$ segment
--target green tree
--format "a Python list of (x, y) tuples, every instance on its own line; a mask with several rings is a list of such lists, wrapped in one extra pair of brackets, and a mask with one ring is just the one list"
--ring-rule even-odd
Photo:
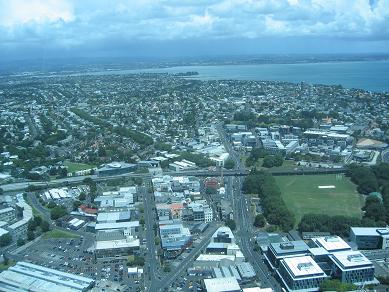
[(84, 201), (86, 198), (86, 196), (85, 192), (81, 192), (79, 196), (79, 200), (82, 201)]
[(282, 166), (283, 162), (283, 157), (279, 155), (268, 155), (264, 158), (262, 166), (267, 168), (276, 167)]
[(217, 194), (217, 190), (214, 188), (210, 187), (206, 187), (205, 192), (206, 194), (211, 195)]
[(170, 265), (166, 263), (163, 268), (163, 270), (165, 273), (169, 273), (171, 270), (171, 269)]
[(50, 230), (50, 224), (46, 221), (42, 220), (41, 224), (40, 225), (42, 232), (44, 233)]
[(224, 166), (226, 169), (233, 169), (235, 167), (235, 163), (234, 160), (230, 159), (229, 159), (225, 161)]
[(8, 233), (6, 234), (5, 234), (1, 236), (0, 237), (0, 247), (4, 247), (9, 245), (12, 241), (12, 236)]
[(31, 220), (28, 222), (28, 226), (27, 230), (30, 231), (35, 231), (37, 226), (35, 222), (35, 220)]
[(83, 203), (77, 200), (73, 201), (73, 210), (77, 210), (79, 207), (79, 206), (83, 205), (81, 204)]
[(47, 204), (47, 208), (51, 209), (57, 207), (57, 204), (55, 202), (51, 201)]
[(320, 286), (321, 291), (335, 291), (340, 292), (349, 291), (353, 291), (357, 289), (357, 286), (351, 283), (343, 283), (339, 280), (324, 280)]
[(34, 216), (34, 222), (36, 226), (39, 226), (41, 224), (42, 220), (41, 216)]
[(236, 223), (235, 221), (231, 219), (227, 219), (225, 222), (225, 225), (231, 229), (233, 232), (236, 228)]
[(254, 226), (259, 227), (264, 227), (266, 223), (265, 218), (262, 214), (257, 214), (259, 215), (256, 215), (254, 222)]
[(30, 241), (34, 239), (35, 237), (34, 232), (32, 230), (28, 230), (27, 233), (27, 240)]
[(160, 239), (157, 235), (154, 239), (155, 245), (159, 245), (160, 243)]
[(62, 206), (57, 206), (52, 209), (51, 210), (51, 219), (56, 220), (66, 215), (67, 214), (67, 210)]
[(130, 260), (128, 261), (126, 265), (129, 266), (144, 266), (145, 262), (145, 261), (144, 257), (139, 256), (135, 256)]
[(25, 244), (25, 240), (21, 238), (18, 238), (17, 242), (17, 246), (23, 246)]

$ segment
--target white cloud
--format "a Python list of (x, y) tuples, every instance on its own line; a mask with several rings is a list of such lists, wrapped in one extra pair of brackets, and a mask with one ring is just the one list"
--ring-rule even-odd
[(38, 42), (42, 39), (52, 41), (52, 43), (66, 46), (79, 45), (92, 41), (102, 41), (112, 38), (127, 40), (147, 39), (164, 40), (174, 40), (194, 38), (212, 39), (229, 38), (257, 38), (264, 37), (305, 36), (324, 37), (389, 39), (389, 0), (377, 0), (372, 9), (368, 0), (201, 0), (129, 0), (125, 1), (89, 0), (0, 0), (0, 43), (18, 43)]
[(14, 0), (10, 1), (5, 0), (1, 0), (0, 3), (1, 10), (0, 15), (0, 25), (11, 28), (14, 26), (27, 25), (30, 23), (38, 23), (53, 22), (61, 20), (66, 22), (74, 19), (71, 3), (63, 0)]

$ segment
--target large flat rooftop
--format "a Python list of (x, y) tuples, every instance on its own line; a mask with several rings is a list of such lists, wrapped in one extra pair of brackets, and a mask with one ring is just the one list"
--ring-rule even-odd
[(301, 252), (302, 253), (308, 251), (309, 247), (304, 241), (300, 240), (299, 241), (295, 241), (276, 243), (272, 243), (270, 244), (271, 248), (275, 251), (276, 256), (280, 256), (289, 254), (293, 254)]
[(313, 259), (309, 256), (303, 256), (299, 257), (292, 257), (283, 259), (282, 262), (287, 269), (290, 273), (293, 278), (315, 276), (325, 276), (324, 272)]
[(389, 228), (370, 227), (351, 227), (352, 232), (357, 236), (384, 236), (389, 235)]
[(204, 284), (207, 292), (214, 292), (241, 291), (240, 287), (235, 277), (228, 277), (224, 278), (204, 279)]
[(353, 251), (349, 250), (351, 251), (338, 252), (334, 253), (331, 258), (332, 258), (335, 263), (343, 269), (355, 268), (372, 265), (372, 262), (368, 259), (361, 253), (358, 251)]
[(0, 276), (0, 291), (8, 292), (9, 291), (15, 292), (16, 291), (33, 291), (50, 292), (54, 291), (69, 292), (84, 291), (94, 283), (93, 279), (59, 271), (41, 266), (25, 262), (18, 262), (16, 265), (1, 273)]
[(346, 250), (350, 250), (351, 248), (343, 239), (338, 236), (325, 236), (323, 237), (313, 238), (312, 240), (320, 247), (322, 247), (328, 251), (330, 252), (337, 251)]

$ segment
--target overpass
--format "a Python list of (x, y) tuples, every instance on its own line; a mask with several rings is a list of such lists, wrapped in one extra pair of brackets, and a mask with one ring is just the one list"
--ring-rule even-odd
[[(87, 177), (97, 182), (108, 181), (123, 178), (134, 178), (151, 179), (154, 175), (147, 173), (128, 173), (124, 174), (111, 176), (100, 176), (94, 175), (70, 177), (48, 181), (28, 181), (16, 183), (6, 184), (0, 186), (5, 192), (18, 191), (26, 190), (28, 187), (33, 186), (45, 188), (46, 187), (55, 187), (67, 185), (77, 185), (82, 183)], [(278, 170), (266, 169), (264, 170), (275, 176), (300, 175), (311, 175), (332, 174), (345, 173), (346, 168), (327, 169), (321, 168), (322, 169), (299, 168), (289, 170)], [(196, 169), (198, 170), (192, 170), (175, 172), (171, 171), (165, 172), (162, 175), (179, 176), (214, 177), (220, 177), (222, 174), (221, 170), (211, 171), (213, 170)], [(247, 176), (250, 172), (243, 169), (236, 169), (234, 170), (223, 170), (223, 177), (224, 176)]]

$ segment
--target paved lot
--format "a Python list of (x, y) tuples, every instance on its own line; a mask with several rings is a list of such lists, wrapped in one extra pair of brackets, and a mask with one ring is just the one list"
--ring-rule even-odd
[(22, 260), (30, 262), (66, 272), (73, 273), (78, 275), (92, 278), (96, 280), (109, 281), (120, 283), (128, 288), (124, 291), (137, 291), (142, 284), (136, 279), (129, 278), (127, 272), (126, 259), (95, 259), (93, 254), (82, 248), (84, 238), (77, 239), (53, 239), (41, 240), (37, 243), (33, 244), (30, 248), (22, 252), (15, 256), (18, 260)]

